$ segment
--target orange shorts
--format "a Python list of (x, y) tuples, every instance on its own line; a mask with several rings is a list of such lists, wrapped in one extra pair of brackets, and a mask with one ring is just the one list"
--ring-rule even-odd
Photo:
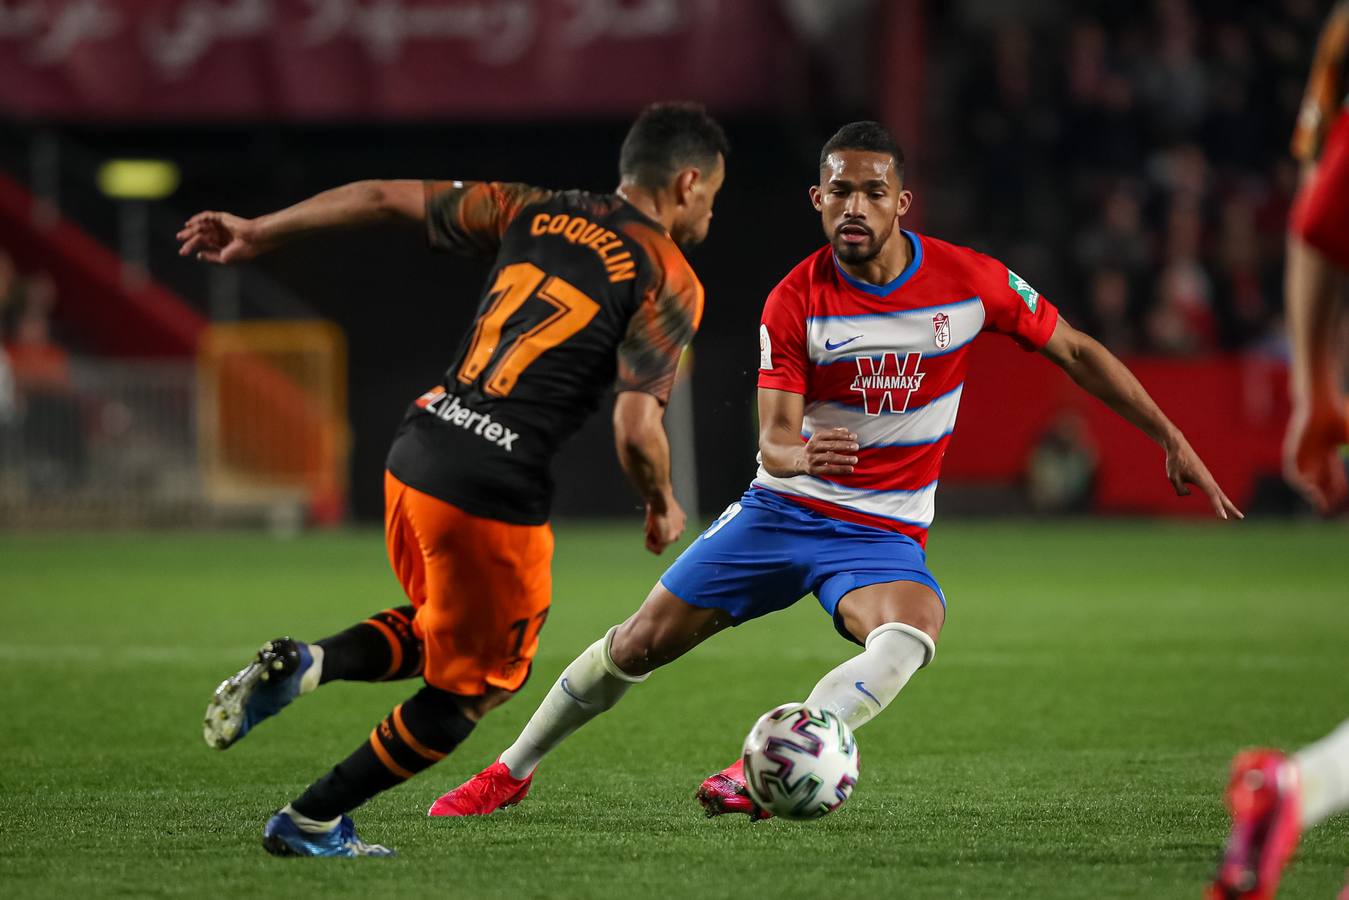
[(525, 526), (474, 516), (453, 505), (409, 487), (386, 471), (386, 546), (395, 573), (416, 611), (414, 631), (424, 644), (424, 678), (430, 685), (460, 695), (481, 695), (490, 687), (516, 690), (524, 683), (538, 646), (538, 636), (548, 612), (551, 594), (551, 563), (554, 541), (550, 525)]

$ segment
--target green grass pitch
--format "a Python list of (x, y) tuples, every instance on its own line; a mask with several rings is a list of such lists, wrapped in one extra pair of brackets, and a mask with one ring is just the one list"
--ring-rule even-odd
[[(414, 685), (333, 684), (306, 698), (224, 754), (205, 748), (199, 721), (211, 689), (265, 639), (283, 633), (316, 639), (400, 599), (376, 531), (317, 534), (285, 542), (239, 534), (0, 536), (0, 895), (28, 896), (385, 897), (611, 897), (1198, 898), (1226, 828), (1219, 797), (1227, 759), (1243, 744), (1302, 745), (1349, 717), (1349, 531), (1309, 524), (1204, 526), (1087, 520), (1055, 524), (943, 522), (934, 531), (930, 562), (950, 596), (950, 617), (934, 666), (919, 674), (885, 715), (860, 731), (861, 782), (848, 806), (817, 824), (703, 818), (691, 795), (703, 777), (731, 761), (754, 717), (778, 703), (803, 697), (818, 677), (850, 653), (813, 600), (720, 636), (651, 679), (549, 758), (524, 805), (481, 821), (428, 821), (423, 812), (435, 797), (484, 765), (512, 738), (563, 665), (639, 602), (665, 562), (642, 552), (638, 526), (558, 525), (555, 602), (534, 677), (520, 697), (491, 715), (454, 756), (356, 813), (363, 836), (399, 849), (397, 860), (276, 860), (258, 845), (263, 819), (356, 745)], [(1286, 880), (1286, 898), (1333, 898), (1349, 865), (1349, 821), (1342, 817), (1308, 836)]]

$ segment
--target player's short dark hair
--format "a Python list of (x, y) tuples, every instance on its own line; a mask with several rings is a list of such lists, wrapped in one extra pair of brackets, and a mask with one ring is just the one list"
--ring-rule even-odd
[(905, 159), (903, 150), (889, 130), (876, 121), (856, 121), (843, 126), (825, 143), (821, 151), (819, 164), (821, 169), (825, 167), (828, 155), (839, 150), (858, 150), (890, 154), (894, 160), (896, 174), (902, 181)]
[(717, 155), (729, 156), (729, 144), (721, 125), (710, 116), (701, 104), (689, 102), (663, 102), (649, 105), (641, 112), (631, 127), (622, 145), (619, 163), (620, 177), (632, 180), (645, 187), (656, 188), (664, 186), (677, 171), (686, 167), (696, 167), (707, 172), (714, 166)]

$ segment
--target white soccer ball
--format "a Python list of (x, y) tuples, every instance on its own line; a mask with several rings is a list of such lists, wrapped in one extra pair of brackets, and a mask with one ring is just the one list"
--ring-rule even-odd
[(846, 724), (833, 711), (813, 709), (800, 702), (778, 706), (758, 720), (746, 739), (743, 750), (744, 772), (749, 793), (755, 802), (775, 816), (796, 820), (819, 819), (842, 805), (854, 790), (859, 774), (859, 755), (855, 738)]

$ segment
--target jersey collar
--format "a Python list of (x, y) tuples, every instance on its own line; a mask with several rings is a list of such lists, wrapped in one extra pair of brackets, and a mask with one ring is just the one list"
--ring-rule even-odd
[(905, 283), (914, 275), (922, 264), (923, 256), (922, 242), (915, 233), (901, 229), (901, 233), (909, 240), (913, 252), (911, 261), (901, 273), (885, 285), (874, 285), (851, 276), (839, 265), (837, 257), (832, 254), (836, 269), (841, 277), (850, 285), (866, 293), (880, 297), (886, 297)]

